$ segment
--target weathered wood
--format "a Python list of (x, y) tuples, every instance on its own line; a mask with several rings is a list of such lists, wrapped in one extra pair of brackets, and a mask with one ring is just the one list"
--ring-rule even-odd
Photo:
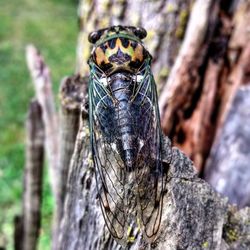
[(82, 122), (81, 128), (78, 133), (74, 154), (71, 162), (67, 187), (68, 185), (65, 203), (62, 223), (61, 224), (58, 249), (101, 249), (102, 244), (109, 241), (114, 242), (106, 230), (106, 238), (105, 240), (104, 223), (99, 207), (97, 197), (97, 191), (95, 183), (94, 170), (92, 165), (91, 167), (91, 160), (89, 140), (89, 135), (88, 122), (85, 118)]
[(58, 119), (57, 114), (55, 108), (55, 104), (53, 95), (52, 90), (52, 84), (50, 76), (50, 72), (48, 67), (45, 63), (43, 58), (37, 49), (32, 45), (28, 45), (26, 48), (26, 55), (27, 63), (34, 85), (37, 99), (42, 108), (42, 113), (43, 121), (45, 128), (45, 136), (46, 148), (47, 156), (49, 164), (49, 172), (52, 189), (53, 194), (57, 202), (58, 199), (58, 165), (59, 161), (58, 146), (59, 146)]
[(220, 92), (222, 92), (221, 101), (221, 107), (218, 115), (220, 118), (218, 122), (218, 128), (220, 128), (223, 124), (231, 107), (234, 97), (239, 87), (242, 85), (249, 83), (249, 68), (250, 46), (248, 42), (250, 38), (249, 28), (250, 18), (250, 3), (246, 0), (242, 0), (234, 7), (237, 7), (234, 15), (232, 21), (233, 30), (229, 42), (227, 54), (228, 68), (223, 71), (225, 71), (221, 79), (222, 85)]
[[(227, 235), (235, 229), (227, 219), (227, 215), (231, 208), (227, 204), (226, 200), (221, 198), (206, 182), (198, 178), (192, 162), (181, 152), (176, 148), (172, 148), (168, 139), (166, 139), (165, 148), (164, 161), (171, 164), (168, 173), (161, 228), (161, 231), (157, 240), (151, 247), (155, 249), (222, 249), (238, 249), (236, 248), (231, 248), (235, 242), (228, 239)], [(87, 120), (83, 120), (77, 139), (76, 145), (70, 168), (68, 183), (68, 188), (61, 227), (58, 249), (76, 250), (81, 249), (123, 249), (113, 240), (105, 226), (97, 196), (96, 182), (90, 154), (89, 139), (89, 132), (87, 124)], [(139, 234), (134, 244), (130, 245), (129, 249), (150, 249), (149, 244), (143, 240), (141, 234)], [(237, 229), (237, 234), (245, 243), (247, 240), (247, 234), (250, 230), (243, 221), (248, 218), (244, 217), (241, 222), (245, 230)], [(248, 243), (244, 249), (250, 246)]]
[(217, 22), (220, 23), (216, 25), (214, 33), (207, 51), (207, 58), (205, 63), (206, 67), (203, 77), (200, 70), (201, 78), (198, 89), (191, 98), (192, 107), (188, 110), (184, 110), (184, 114), (190, 112), (190, 114), (184, 117), (176, 124), (179, 128), (175, 130), (184, 138), (177, 137), (179, 141), (177, 139), (176, 145), (182, 148), (193, 160), (199, 171), (201, 171), (208, 155), (213, 141), (215, 132), (220, 119), (220, 114), (219, 110), (223, 112), (220, 105), (221, 104), (221, 100), (224, 96), (225, 83), (223, 77), (227, 68), (226, 57), (226, 50), (231, 32), (232, 26), (231, 18), (223, 14), (222, 16), (220, 9)]
[(232, 104), (224, 125), (221, 129), (220, 135), (214, 143), (205, 170), (205, 178), (216, 190), (229, 198), (230, 202), (238, 204), (241, 207), (250, 206), (250, 184), (249, 180), (250, 174), (250, 170), (249, 166), (250, 158), (249, 151), (250, 153), (250, 101), (249, 97), (250, 93), (250, 87), (246, 86), (239, 89)]
[[(218, 113), (218, 121), (215, 139), (205, 169), (205, 179), (213, 185), (215, 189), (225, 195), (228, 195), (230, 201), (237, 204), (242, 207), (250, 204), (248, 196), (249, 190), (248, 186), (248, 181), (250, 177), (250, 172), (244, 166), (248, 160), (248, 155), (244, 147), (248, 147), (249, 142), (247, 126), (249, 118), (245, 112), (249, 109), (247, 93), (249, 93), (248, 88), (241, 87), (250, 83), (249, 78), (250, 69), (249, 65), (250, 51), (250, 46), (248, 42), (250, 35), (248, 31), (248, 24), (250, 21), (250, 5), (249, 1), (240, 1), (233, 19), (233, 24), (234, 28), (229, 42), (228, 53), (228, 57), (230, 69), (223, 73), (221, 80), (221, 91), (223, 94), (220, 102), (221, 104)], [(243, 131), (247, 132), (244, 135)]]
[(187, 154), (191, 156), (197, 167), (198, 171), (201, 171), (213, 140), (214, 129), (214, 125), (211, 121), (215, 109), (217, 104), (216, 100), (218, 88), (218, 80), (220, 72), (222, 67), (222, 63), (215, 63), (211, 60), (207, 66), (207, 70), (204, 81), (204, 84), (200, 99), (195, 110), (194, 111), (192, 116), (190, 119), (183, 121), (182, 127), (185, 132), (185, 140), (181, 143), (181, 147)]
[[(159, 104), (162, 117), (162, 126), (165, 133), (169, 135), (175, 145), (182, 149), (194, 162), (199, 171), (202, 171), (215, 136), (217, 134), (229, 107), (241, 77), (241, 71), (239, 66), (245, 64), (238, 60), (243, 55), (245, 50), (248, 46), (244, 43), (249, 35), (242, 27), (242, 23), (247, 27), (245, 19), (249, 17), (249, 12), (246, 1), (241, 1), (238, 8), (237, 1), (206, 1), (205, 5), (203, 1), (196, 1), (188, 25), (185, 38), (181, 49), (166, 85), (160, 97)], [(235, 31), (239, 36), (241, 30), (241, 37), (243, 42), (239, 43), (238, 39), (234, 36)], [(236, 44), (241, 44), (237, 48)]]
[[(174, 113), (180, 116), (180, 113), (191, 105), (192, 96), (198, 87), (200, 79), (198, 69), (203, 63), (205, 54), (204, 41), (207, 34), (208, 26), (210, 23), (208, 18), (217, 18), (218, 12), (218, 5), (213, 8), (214, 0), (205, 1), (199, 0), (195, 2), (192, 10), (185, 37), (180, 51), (171, 72), (166, 85), (161, 94), (159, 101), (159, 106), (162, 119), (162, 126), (166, 134), (170, 134), (174, 125)], [(212, 16), (210, 16), (212, 8), (214, 12)]]
[(85, 97), (88, 79), (86, 78), (82, 79), (79, 75), (75, 75), (70, 77), (65, 77), (62, 81), (60, 88), (60, 95), (61, 105), (59, 119), (60, 128), (59, 139), (60, 143), (59, 148), (59, 158), (58, 187), (58, 198), (57, 210), (55, 215), (54, 226), (54, 231), (52, 248), (57, 249), (58, 232), (63, 213), (64, 202), (67, 191), (67, 184), (68, 174), (70, 163), (71, 158), (74, 150), (76, 138), (77, 133), (79, 129), (80, 115), (81, 105)]
[(84, 101), (87, 85), (88, 79), (86, 78), (82, 79), (79, 75), (75, 75), (70, 77), (65, 77), (62, 81), (60, 88), (60, 98), (61, 102), (60, 115), (60, 136), (59, 157), (60, 172), (59, 175), (59, 194), (60, 204), (58, 204), (61, 211), (59, 214), (59, 218), (63, 217), (62, 216), (63, 206), (66, 192), (67, 192), (66, 188), (67, 184), (68, 174), (70, 162), (74, 149), (76, 138), (79, 128), (80, 118), (80, 114), (81, 106)]
[(33, 100), (30, 105), (26, 126), (27, 139), (26, 137), (26, 160), (24, 176), (24, 189), (22, 205), (23, 205), (22, 218), (22, 240), (18, 242), (21, 246), (20, 250), (21, 249), (28, 250), (32, 250), (36, 249), (39, 233), (41, 221), (41, 213), (42, 191), (42, 182), (44, 159), (44, 126), (42, 118), (42, 110), (37, 100)]

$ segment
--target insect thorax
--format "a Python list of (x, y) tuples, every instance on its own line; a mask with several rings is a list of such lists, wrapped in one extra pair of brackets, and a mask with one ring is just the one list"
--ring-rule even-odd
[(108, 75), (118, 71), (127, 71), (132, 73), (136, 73), (143, 63), (146, 58), (150, 57), (149, 51), (147, 51), (139, 38), (135, 36), (135, 35), (129, 27), (114, 26), (109, 29), (102, 31), (102, 34), (98, 41), (95, 43), (92, 52), (92, 59), (95, 64), (104, 72)]

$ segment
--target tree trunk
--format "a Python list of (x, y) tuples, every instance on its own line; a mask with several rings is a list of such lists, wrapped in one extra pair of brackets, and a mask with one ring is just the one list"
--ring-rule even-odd
[[(247, 112), (239, 112), (247, 102), (245, 98), (249, 90), (240, 91), (233, 103), (235, 94), (241, 85), (249, 83), (249, 68), (250, 48), (248, 44), (249, 39), (250, 3), (246, 0), (179, 0), (137, 1), (127, 0), (87, 1), (81, 0), (79, 6), (79, 19), (80, 29), (77, 58), (76, 75), (64, 81), (61, 89), (62, 103), (60, 123), (61, 132), (59, 141), (58, 125), (50, 97), (46, 100), (38, 88), (37, 94), (44, 110), (44, 119), (48, 153), (53, 155), (50, 159), (52, 170), (52, 177), (58, 176), (53, 188), (57, 206), (57, 215), (53, 245), (53, 249), (121, 249), (120, 245), (114, 241), (106, 228), (97, 198), (97, 190), (91, 158), (86, 106), (86, 78), (88, 74), (87, 60), (90, 54), (90, 45), (87, 40), (88, 32), (112, 25), (128, 25), (143, 26), (149, 33), (144, 43), (154, 58), (152, 68), (160, 94), (159, 104), (161, 115), (162, 127), (166, 135), (194, 161), (194, 165), (181, 151), (171, 145), (166, 136), (162, 162), (170, 167), (168, 171), (160, 235), (154, 244), (146, 243), (140, 232), (134, 243), (129, 245), (130, 249), (250, 249), (249, 232), (249, 208), (238, 210), (223, 199), (204, 181), (198, 178), (196, 174), (205, 172), (205, 176), (220, 190), (222, 180), (224, 186), (235, 185), (235, 177), (243, 178), (239, 171), (246, 165), (230, 160), (241, 153), (241, 159), (246, 159), (248, 154), (242, 154), (249, 143), (247, 136), (239, 132), (239, 128), (248, 131), (245, 127), (249, 118)], [(249, 203), (244, 198), (248, 191), (243, 184), (236, 194), (234, 187), (223, 192), (230, 195), (232, 201), (238, 201), (242, 206)], [(37, 74), (33, 74), (34, 80), (41, 84), (40, 73), (46, 77), (43, 62), (41, 67), (31, 67)], [(234, 151), (229, 159), (224, 149), (230, 150), (239, 144), (239, 151)], [(82, 102), (82, 120), (79, 122), (80, 102)], [(230, 168), (230, 173), (221, 170), (225, 165)], [(230, 176), (227, 181), (223, 175)], [(42, 86), (48, 86), (44, 80)], [(236, 127), (235, 119), (240, 125)], [(80, 80), (78, 73), (84, 78)], [(238, 143), (232, 144), (237, 139)]]
[[(169, 140), (166, 138), (163, 161), (170, 166), (167, 177), (167, 183), (164, 198), (164, 207), (161, 227), (161, 231), (157, 240), (151, 247), (157, 249), (240, 249), (231, 247), (234, 245), (250, 247), (247, 236), (249, 230), (246, 220), (249, 220), (250, 208), (238, 211), (227, 204), (226, 200), (222, 198), (204, 181), (198, 178), (192, 162), (180, 151), (176, 148), (172, 148)], [(96, 183), (90, 153), (88, 123), (86, 119), (83, 119), (78, 133), (75, 150), (73, 156), (69, 172), (68, 189), (64, 210), (63, 219), (61, 226), (58, 249), (72, 250), (89, 249), (123, 249), (110, 235), (105, 225), (97, 197)], [(142, 235), (140, 233), (135, 241), (128, 249), (151, 249), (149, 244), (142, 239)], [(231, 232), (237, 231), (236, 235), (232, 241)], [(237, 222), (241, 227), (235, 226), (236, 222), (232, 217), (237, 217)], [(229, 220), (233, 220), (233, 225)]]
[(250, 18), (249, 2), (245, 1), (209, 1), (205, 1), (197, 1), (194, 5), (184, 41), (167, 82), (160, 96), (159, 104), (162, 117), (162, 126), (166, 134), (169, 135), (175, 145), (182, 149), (194, 162), (198, 170), (202, 172), (211, 148), (215, 136), (219, 133), (238, 87), (244, 82), (243, 78), (249, 71), (247, 65), (249, 65), (249, 44), (246, 42), (249, 38), (248, 25)]
[(231, 108), (225, 121), (225, 125), (221, 128), (221, 132), (218, 140), (214, 142), (205, 170), (205, 179), (215, 187), (217, 191), (229, 197), (230, 202), (238, 204), (241, 207), (250, 206), (250, 181), (249, 183), (250, 170), (249, 166), (250, 158), (249, 151), (250, 153), (250, 98), (249, 100), (250, 92), (250, 86), (246, 86), (240, 88), (237, 92)]
[[(81, 1), (79, 9), (80, 36), (79, 34), (77, 72), (84, 76), (88, 74), (87, 60), (90, 52), (87, 36), (90, 31), (116, 24), (142, 25), (148, 32), (148, 36), (145, 42), (154, 58), (152, 68), (161, 93), (160, 100), (160, 106), (163, 128), (177, 146), (183, 149), (194, 160), (198, 170), (202, 171), (214, 139), (223, 123), (227, 112), (226, 103), (230, 102), (230, 97), (237, 89), (236, 85), (228, 86), (226, 80), (230, 74), (229, 55), (234, 65), (238, 63), (237, 59), (228, 52), (232, 30), (237, 31), (240, 21), (234, 21), (236, 10), (249, 3), (241, 1), (238, 7), (238, 1), (197, 0), (192, 6), (193, 1), (100, 1), (91, 2)], [(250, 209), (238, 210), (230, 205), (222, 198), (205, 182), (198, 178), (191, 161), (179, 150), (172, 147), (166, 138), (164, 161), (170, 164), (170, 171), (168, 172), (160, 237), (150, 246), (139, 234), (134, 243), (129, 246), (130, 249), (147, 249), (151, 248), (160, 249), (248, 249), (250, 245), (247, 235), (249, 234), (248, 221)], [(69, 171), (68, 186), (60, 232), (58, 249), (121, 249), (120, 245), (116, 243), (110, 235), (105, 225), (97, 199), (97, 193), (90, 153), (89, 136), (87, 121), (83, 118), (77, 138), (76, 144)], [(186, 32), (185, 27), (190, 13), (191, 13)], [(249, 14), (248, 8), (243, 9)]]

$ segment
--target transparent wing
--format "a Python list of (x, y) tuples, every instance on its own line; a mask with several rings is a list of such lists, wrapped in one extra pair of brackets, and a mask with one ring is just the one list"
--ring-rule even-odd
[(113, 119), (115, 110), (112, 98), (100, 82), (101, 76), (92, 74), (89, 92), (90, 108), (90, 119), (91, 141), (93, 157), (96, 175), (96, 180), (101, 209), (107, 226), (112, 236), (118, 240), (122, 245), (126, 245), (129, 237), (129, 230), (131, 223), (137, 217), (132, 213), (136, 210), (135, 206), (136, 198), (132, 193), (128, 194), (128, 183), (130, 183), (130, 189), (134, 189), (132, 182), (128, 182), (131, 177), (131, 173), (127, 173), (123, 162), (117, 149), (116, 142), (118, 136), (116, 128), (117, 126)]
[(139, 107), (137, 116), (134, 117), (140, 120), (137, 121), (137, 133), (140, 138), (140, 149), (137, 157), (135, 171), (135, 177), (137, 181), (137, 189), (138, 207), (140, 222), (144, 236), (150, 241), (154, 241), (160, 227), (163, 203), (163, 193), (165, 181), (165, 178), (162, 167), (161, 155), (162, 149), (162, 137), (160, 125), (157, 96), (155, 82), (148, 65), (142, 69), (141, 75), (142, 77), (139, 90), (137, 90), (133, 103)]
[(120, 136), (117, 128), (124, 122), (119, 117), (114, 121), (113, 117), (117, 114), (115, 108), (114, 100), (103, 82), (103, 75), (96, 69), (91, 71), (91, 83), (89, 87), (91, 144), (96, 174), (96, 179), (100, 203), (103, 215), (107, 226), (112, 236), (125, 246), (131, 234), (131, 225), (137, 224), (137, 218), (139, 218), (139, 222), (144, 235), (149, 241), (154, 241), (155, 237), (159, 231), (161, 219), (164, 183), (165, 183), (161, 160), (161, 151), (162, 143), (156, 89), (149, 62), (145, 62), (135, 81), (131, 98), (127, 105), (129, 106), (126, 117), (133, 126), (134, 135), (136, 135), (136, 157), (132, 169), (128, 171), (121, 156), (121, 150), (116, 146)]

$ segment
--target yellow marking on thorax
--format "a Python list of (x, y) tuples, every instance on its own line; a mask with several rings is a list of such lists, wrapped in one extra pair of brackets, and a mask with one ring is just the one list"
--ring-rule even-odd
[(125, 54), (129, 54), (127, 55), (131, 56), (131, 60), (134, 61), (137, 59), (139, 59), (141, 62), (143, 59), (143, 49), (142, 45), (138, 44), (136, 48), (134, 49), (131, 45), (131, 41), (129, 41), (129, 44), (127, 48), (126, 48), (123, 46), (121, 41), (120, 38), (117, 38), (116, 43), (114, 48), (112, 49), (108, 47), (108, 43), (106, 43), (107, 47), (106, 52), (105, 54), (107, 58), (108, 58), (114, 54), (116, 54), (117, 53), (119, 49)]
[(96, 59), (97, 65), (101, 65), (102, 62), (107, 63), (109, 63), (109, 61), (102, 49), (99, 47), (97, 47), (95, 51), (96, 57)]
[[(127, 69), (131, 68), (128, 66), (129, 62), (134, 61), (134, 62), (138, 60), (141, 62), (145, 59), (143, 54), (144, 48), (142, 44), (137, 43), (137, 45), (135, 48), (131, 46), (132, 41), (130, 40), (127, 47), (124, 47), (120, 38), (117, 38), (116, 41), (115, 46), (112, 50), (109, 46), (108, 42), (106, 42), (102, 45), (107, 49), (105, 51), (100, 47), (95, 48), (96, 62), (99, 67), (102, 63), (107, 64), (111, 63), (112, 65), (113, 70), (112, 71), (122, 68)], [(129, 55), (132, 58), (126, 62), (123, 63), (123, 65), (118, 65), (115, 63), (110, 61), (110, 57), (118, 52), (119, 48), (122, 53)]]
[(118, 38), (117, 37), (116, 43), (114, 48), (112, 50), (109, 46), (107, 41), (107, 44), (106, 42), (107, 48), (105, 52), (106, 57), (108, 58), (114, 54), (116, 54), (118, 51), (120, 47), (120, 49), (123, 53), (127, 53), (126, 52), (127, 49), (123, 47), (120, 39)]
[(136, 61), (138, 58), (140, 62), (141, 61), (143, 60), (143, 49), (142, 45), (138, 44), (134, 51), (132, 58), (132, 61)]

